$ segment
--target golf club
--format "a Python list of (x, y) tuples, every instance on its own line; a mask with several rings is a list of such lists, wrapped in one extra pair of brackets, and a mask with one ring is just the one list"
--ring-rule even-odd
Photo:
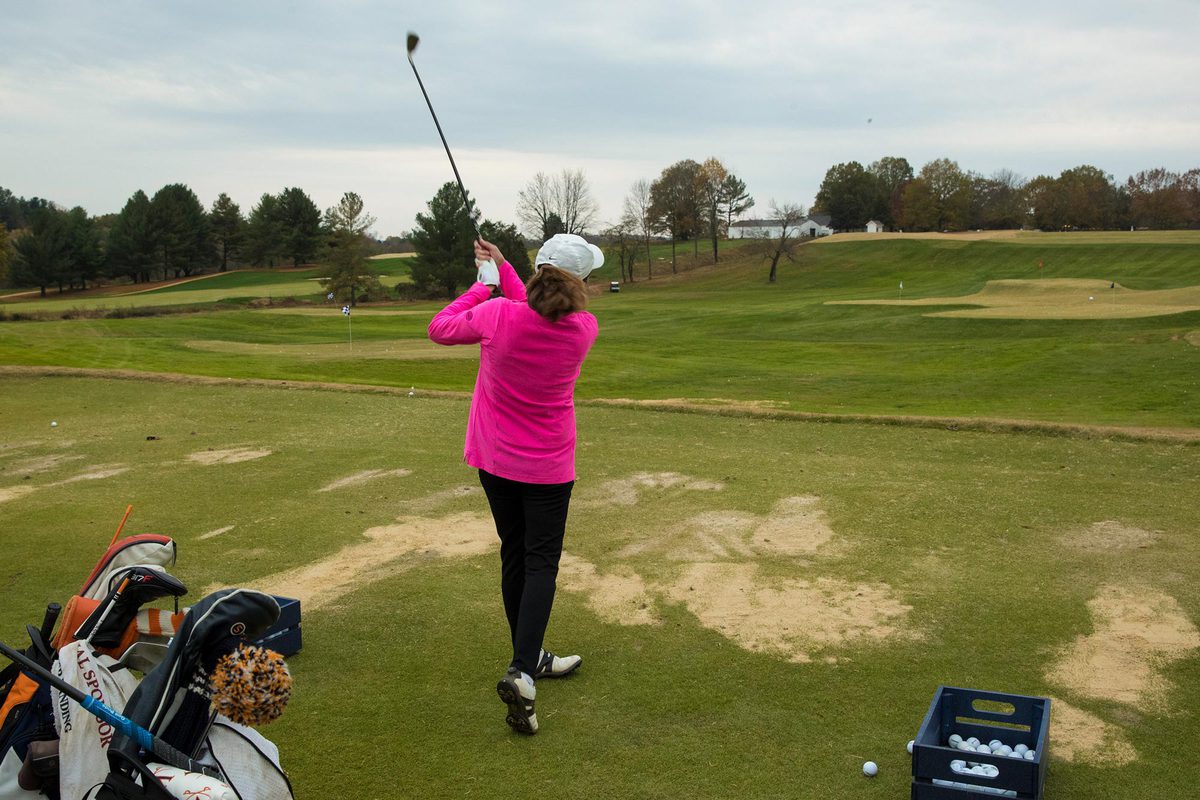
[[(413, 54), (419, 43), (419, 36), (415, 33), (410, 31), (407, 35), (407, 56), (427, 104), (450, 162), (466, 208), (468, 216), (475, 231), (477, 239), (482, 239), (477, 216), (468, 197), (466, 190), (439, 122), (425, 87), (413, 60)], [(487, 263), (495, 265), (490, 259)]]
[(40, 680), (45, 681), (101, 720), (109, 724), (123, 735), (135, 741), (141, 748), (154, 754), (168, 764), (187, 771), (200, 773), (212, 778), (221, 779), (220, 774), (214, 769), (196, 762), (134, 722), (98, 700), (55, 675), (21, 653), (0, 642), (0, 652), (30, 672)]

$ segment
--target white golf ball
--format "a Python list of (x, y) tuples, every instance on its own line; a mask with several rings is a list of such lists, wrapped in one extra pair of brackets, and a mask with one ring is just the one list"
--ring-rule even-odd
[(57, 421), (53, 421), (50, 423), (51, 427), (57, 427), (58, 425)]
[(1013, 749), (1014, 753), (1023, 756), (1023, 754), (1029, 750), (1028, 746), (1022, 743), (1016, 745)]
[(915, 740), (911, 740), (907, 743), (906, 750), (911, 754), (914, 748)]
[(959, 734), (955, 733), (950, 735), (948, 742), (950, 746), (956, 747), (963, 742), (962, 738)]
[(1003, 746), (1003, 743), (997, 739), (993, 739), (988, 743), (988, 747), (993, 751), (997, 750)]
[(408, 394), (409, 397), (413, 397), (414, 396), (414, 392), (412, 391), (411, 390)]
[(1037, 754), (1035, 750), (1027, 750), (1023, 755), (1023, 759), (1032, 761), (1037, 759)]
[(1094, 300), (1094, 296), (1089, 296), (1089, 301), (1093, 301)]
[(980, 744), (976, 746), (976, 752), (983, 753), (991, 754), (991, 750), (989, 746), (985, 744)]
[(871, 777), (875, 776), (878, 771), (878, 767), (874, 761), (867, 761), (862, 767), (864, 775)]
[(963, 760), (952, 760), (950, 763), (951, 769), (956, 772), (962, 772), (966, 771), (966, 762)]
[(971, 736), (965, 741), (973, 747), (980, 745), (980, 740), (976, 737)]

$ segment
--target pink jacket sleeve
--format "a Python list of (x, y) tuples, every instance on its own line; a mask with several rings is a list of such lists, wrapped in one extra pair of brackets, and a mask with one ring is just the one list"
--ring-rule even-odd
[[(435, 315), (428, 326), (428, 336), (431, 341), (444, 345), (467, 344), (479, 343), (484, 339), (490, 337), (494, 324), (494, 314), (478, 313), (476, 309), (490, 298), (491, 288), (477, 281), (465, 292)], [(503, 270), (501, 270), (501, 279), (503, 284)]]
[(519, 302), (527, 301), (527, 296), (525, 286), (510, 263), (506, 260), (499, 266), (500, 284), (500, 290), (505, 298)]

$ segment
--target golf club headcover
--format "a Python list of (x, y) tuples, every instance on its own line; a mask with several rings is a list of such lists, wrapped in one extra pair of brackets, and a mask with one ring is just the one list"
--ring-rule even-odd
[(254, 727), (266, 724), (278, 718), (283, 712), (290, 697), (292, 680), (283, 656), (276, 652), (262, 647), (243, 644), (218, 660), (209, 678), (212, 710), (243, 726)]
[(134, 622), (142, 605), (165, 596), (179, 597), (186, 593), (186, 587), (158, 565), (137, 565), (123, 568), (110, 574), (113, 587), (92, 613), (75, 631), (75, 638), (87, 639), (97, 648), (113, 648), (122, 643), (128, 629)]
[(159, 763), (148, 763), (147, 767), (172, 797), (181, 800), (240, 800), (236, 792), (225, 783), (200, 773), (186, 771), (176, 767)]

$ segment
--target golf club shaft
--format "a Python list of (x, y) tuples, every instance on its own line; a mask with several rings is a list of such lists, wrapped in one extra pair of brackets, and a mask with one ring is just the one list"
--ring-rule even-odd
[(194, 761), (167, 743), (154, 737), (151, 733), (90, 695), (73, 686), (31, 660), (21, 653), (0, 642), (0, 652), (72, 699), (90, 713), (110, 725), (123, 735), (134, 740), (142, 748), (149, 751), (170, 765), (188, 771), (200, 773), (216, 779), (221, 779), (220, 775), (211, 768)]
[(413, 60), (410, 51), (408, 58), (422, 92), (432, 116), (455, 175), (468, 214), (478, 238), (482, 238), (479, 228), (474, 216), (471, 212), (472, 207), (457, 167), (425, 87)]

